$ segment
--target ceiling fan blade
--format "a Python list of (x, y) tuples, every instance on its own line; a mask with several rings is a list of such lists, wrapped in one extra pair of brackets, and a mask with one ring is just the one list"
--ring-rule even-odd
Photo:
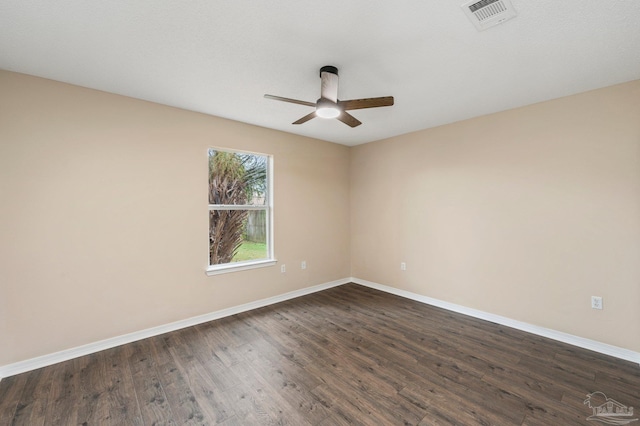
[(348, 125), (353, 128), (358, 126), (362, 124), (360, 121), (348, 113), (344, 111), (336, 118), (340, 121)]
[(310, 120), (315, 117), (316, 117), (316, 114), (314, 110), (313, 112), (308, 114), (294, 122), (292, 124), (296, 125), (297, 124), (302, 124)]
[(317, 106), (316, 105), (315, 103), (299, 100), (271, 95), (265, 94), (264, 97), (268, 99), (276, 100), (286, 102), (303, 105), (313, 107)]
[(370, 108), (379, 107), (390, 106), (394, 105), (394, 100), (393, 96), (385, 96), (387, 97), (369, 98), (357, 99), (351, 100), (339, 101), (338, 104), (344, 111), (350, 110)]

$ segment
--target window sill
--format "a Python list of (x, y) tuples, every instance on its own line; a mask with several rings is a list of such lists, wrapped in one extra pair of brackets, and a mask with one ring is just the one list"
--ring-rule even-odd
[(210, 276), (240, 271), (273, 266), (277, 263), (277, 259), (267, 259), (258, 261), (237, 263), (213, 266), (209, 266), (206, 271), (207, 276)]

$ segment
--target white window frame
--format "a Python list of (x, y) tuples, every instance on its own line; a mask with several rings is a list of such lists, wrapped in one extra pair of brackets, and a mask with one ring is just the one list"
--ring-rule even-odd
[[(211, 147), (212, 150), (234, 153), (262, 156), (267, 158), (266, 185), (266, 205), (224, 205), (208, 204), (208, 212), (215, 210), (264, 210), (266, 215), (266, 236), (267, 258), (262, 259), (213, 265), (209, 264), (210, 260), (209, 246), (208, 248), (206, 275), (210, 276), (272, 266), (278, 263), (274, 255), (273, 230), (273, 156), (269, 154), (237, 150), (227, 148)], [(207, 170), (209, 166), (209, 148), (207, 151)], [(209, 174), (207, 172), (207, 182), (209, 178)], [(209, 212), (206, 217), (209, 218)]]

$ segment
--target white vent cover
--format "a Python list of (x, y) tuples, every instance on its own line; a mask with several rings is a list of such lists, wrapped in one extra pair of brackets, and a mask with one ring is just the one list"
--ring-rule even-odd
[(473, 0), (461, 6), (467, 16), (476, 27), (478, 31), (480, 31), (499, 24), (516, 16), (516, 12), (509, 0)]

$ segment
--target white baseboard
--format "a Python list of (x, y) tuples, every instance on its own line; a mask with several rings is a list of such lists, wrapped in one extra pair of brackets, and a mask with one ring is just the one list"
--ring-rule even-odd
[(125, 344), (203, 323), (281, 302), (341, 285), (351, 282), (349, 278), (343, 279), (306, 288), (267, 298), (237, 306), (151, 328), (95, 342), (11, 364), (0, 366), (0, 379), (68, 360)]
[(351, 282), (416, 301), (492, 322), (597, 352), (640, 364), (640, 353), (592, 340), (545, 328), (440, 300), (376, 283), (352, 277), (310, 287), (198, 316), (104, 340), (11, 364), (0, 366), (0, 379), (93, 353), (125, 344), (214, 320), (270, 305), (345, 284)]
[(388, 286), (352, 277), (351, 282), (392, 294), (473, 317), (507, 326), (516, 329), (593, 351), (640, 364), (640, 353), (615, 346), (554, 330), (534, 325), (478, 310), (436, 299)]

